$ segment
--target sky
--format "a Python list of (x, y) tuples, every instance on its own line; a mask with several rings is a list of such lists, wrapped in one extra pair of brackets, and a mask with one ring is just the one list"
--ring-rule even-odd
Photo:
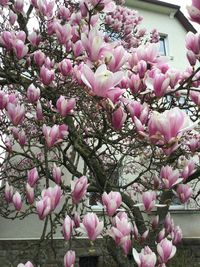
[(171, 4), (180, 5), (183, 11), (184, 9), (185, 11), (185, 6), (187, 5), (191, 5), (191, 2), (193, 1), (189, 0), (161, 0), (164, 2), (173, 3)]
[[(188, 13), (186, 7), (187, 5), (190, 6), (192, 2), (192, 0), (162, 0), (160, 1), (166, 2), (177, 5), (181, 6), (181, 10), (188, 19)], [(200, 25), (196, 24), (198, 23), (193, 23), (190, 21), (196, 29), (196, 30), (200, 31)]]

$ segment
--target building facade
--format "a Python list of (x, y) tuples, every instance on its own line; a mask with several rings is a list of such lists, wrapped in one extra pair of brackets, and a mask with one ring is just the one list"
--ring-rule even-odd
[[(185, 46), (185, 36), (188, 31), (196, 32), (194, 28), (185, 17), (180, 10), (179, 6), (174, 5), (154, 0), (127, 0), (127, 6), (138, 11), (140, 15), (144, 18), (143, 24), (149, 32), (156, 27), (161, 37), (160, 42), (161, 52), (169, 61), (171, 66), (177, 69), (184, 70), (188, 65)], [(22, 220), (8, 220), (0, 217), (0, 267), (15, 267), (20, 260), (28, 260), (40, 244), (38, 241), (41, 236), (44, 225), (44, 221), (35, 220), (35, 215), (31, 215)], [(199, 247), (198, 239), (200, 238), (199, 224), (200, 226), (200, 214), (196, 207), (192, 207), (177, 205), (173, 205), (171, 210), (175, 223), (180, 226), (183, 230), (185, 240), (183, 241), (188, 245), (191, 241), (194, 245), (194, 239), (196, 239), (196, 245), (192, 251), (194, 251), (194, 256)], [(105, 266), (106, 260), (109, 265), (114, 267), (115, 265), (109, 262), (109, 258), (107, 258), (106, 253), (102, 253), (99, 239), (95, 244), (89, 242), (82, 239), (76, 241), (77, 253), (79, 260), (76, 266), (85, 267)], [(36, 267), (58, 267), (63, 265), (63, 253), (67, 250), (68, 246), (63, 240), (62, 232), (59, 229), (56, 235), (57, 239), (55, 243), (56, 258), (52, 257), (54, 248), (49, 243), (41, 244), (43, 246), (43, 254), (37, 256), (42, 264)], [(196, 256), (193, 266), (198, 266), (199, 258)], [(28, 246), (29, 252), (26, 253)]]

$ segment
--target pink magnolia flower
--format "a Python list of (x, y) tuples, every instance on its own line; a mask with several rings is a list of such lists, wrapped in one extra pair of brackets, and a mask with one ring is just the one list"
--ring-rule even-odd
[(50, 69), (54, 67), (55, 61), (53, 58), (52, 60), (48, 57), (45, 58), (44, 66), (48, 69)]
[(183, 179), (183, 181), (186, 181), (189, 176), (193, 174), (196, 170), (194, 161), (192, 160), (188, 160), (186, 163), (184, 168), (181, 174), (181, 175)]
[(135, 240), (139, 240), (139, 236), (140, 238), (139, 233), (136, 223), (134, 221), (133, 225), (133, 229), (132, 232), (133, 230), (133, 235), (135, 239)]
[(176, 193), (177, 191), (177, 196), (178, 196), (181, 202), (181, 203), (185, 203), (188, 202), (188, 201), (192, 194), (192, 190), (190, 186), (186, 184), (179, 184), (177, 187)]
[(53, 0), (52, 1), (46, 0), (38, 0), (37, 3), (37, 7), (39, 10), (39, 11), (42, 15), (48, 17), (46, 18), (51, 18), (53, 14), (53, 11), (55, 3)]
[(10, 153), (11, 151), (12, 153), (12, 147), (13, 145), (10, 139), (10, 138), (7, 137), (4, 142), (6, 149), (6, 151)]
[(141, 104), (141, 103), (137, 101), (132, 101), (132, 100), (127, 102), (127, 108), (130, 114), (133, 121), (135, 122), (135, 117), (142, 123), (140, 124), (145, 124), (147, 121), (149, 113), (149, 109), (148, 105), (144, 104)]
[(161, 229), (156, 238), (156, 242), (159, 243), (166, 237), (166, 231), (164, 227), (162, 230)]
[(71, 237), (74, 224), (73, 220), (71, 220), (71, 218), (67, 215), (65, 218), (63, 225), (63, 233), (65, 240), (69, 241)]
[(7, 5), (8, 4), (8, 0), (1, 0), (0, 3), (1, 6), (3, 7)]
[(17, 140), (18, 139), (19, 129), (16, 127), (12, 127), (12, 131), (13, 137)]
[(83, 53), (84, 49), (83, 45), (81, 40), (78, 40), (73, 46), (73, 51), (75, 59), (77, 57), (78, 57)]
[(12, 201), (14, 192), (13, 191), (13, 186), (9, 185), (7, 181), (5, 187), (5, 198), (8, 203), (11, 203)]
[(23, 11), (24, 4), (24, 0), (15, 0), (14, 4), (14, 8), (16, 12), (22, 13)]
[(108, 215), (109, 216), (113, 216), (116, 211), (120, 206), (122, 202), (122, 198), (120, 193), (119, 192), (115, 192), (111, 191), (108, 195), (105, 191), (103, 194), (102, 197), (102, 201), (103, 205), (106, 207), (106, 211)]
[(189, 119), (185, 112), (181, 110), (178, 108), (173, 108), (173, 109), (165, 111), (164, 113), (158, 113), (154, 112), (151, 117), (148, 124), (148, 128), (150, 140), (154, 143), (162, 145), (171, 143), (172, 145), (176, 144), (177, 140), (177, 138), (181, 136), (184, 131), (190, 130), (195, 126), (191, 124)]
[(88, 213), (84, 216), (83, 221), (80, 225), (80, 231), (87, 234), (88, 238), (93, 241), (100, 235), (103, 230), (103, 226), (104, 226), (102, 221), (100, 222), (96, 214), (94, 213)]
[(103, 7), (103, 12), (107, 13), (112, 12), (114, 12), (116, 8), (116, 3), (115, 5), (114, 1), (110, 0), (101, 0), (100, 2), (97, 0), (92, 0), (93, 5), (96, 6), (96, 4), (99, 4), (103, 6), (102, 9)]
[(32, 263), (29, 261), (24, 264), (20, 263), (20, 265), (19, 263), (17, 267), (34, 267)]
[(133, 255), (134, 259), (137, 264), (138, 267), (155, 267), (156, 263), (157, 260), (156, 255), (148, 246), (144, 246), (146, 247), (140, 251), (142, 252), (138, 253), (134, 247), (133, 249)]
[(67, 59), (62, 60), (59, 64), (59, 69), (63, 76), (66, 76), (71, 73), (72, 69), (72, 65), (71, 60)]
[(66, 124), (63, 124), (59, 125), (59, 136), (62, 140), (63, 139), (67, 137), (69, 132), (68, 131), (68, 126)]
[(159, 260), (160, 258), (161, 263), (167, 263), (169, 259), (170, 259), (175, 255), (176, 251), (176, 248), (173, 244), (172, 246), (172, 241), (167, 240), (167, 238), (163, 239), (160, 243), (158, 243), (157, 247), (157, 251), (159, 255)]
[(72, 37), (71, 32), (71, 28), (70, 24), (66, 24), (62, 25), (60, 23), (56, 23), (55, 28), (55, 32), (57, 37), (60, 44), (65, 45), (71, 38)]
[(22, 41), (24, 44), (26, 40), (26, 33), (24, 31), (20, 31), (16, 33), (16, 37), (17, 39)]
[(189, 96), (192, 101), (198, 106), (200, 106), (200, 92), (194, 91), (190, 91)]
[(0, 92), (0, 110), (4, 110), (2, 109), (6, 108), (8, 101), (8, 96), (2, 89)]
[(148, 239), (149, 235), (149, 229), (145, 231), (141, 236), (140, 240), (142, 243), (146, 241)]
[(54, 125), (52, 128), (48, 126), (45, 125), (44, 124), (42, 129), (48, 148), (50, 148), (56, 144), (57, 143), (62, 141), (68, 134), (68, 129), (67, 125)]
[(23, 147), (26, 143), (27, 140), (26, 135), (24, 131), (25, 130), (22, 130), (18, 132), (18, 141), (21, 147), (22, 146)]
[(11, 93), (8, 95), (8, 103), (15, 104), (15, 106), (18, 102), (18, 101), (15, 94)]
[(175, 226), (177, 227), (174, 227), (171, 233), (172, 241), (173, 244), (176, 245), (180, 243), (183, 237), (183, 234), (181, 228), (179, 226)]
[(75, 228), (78, 228), (80, 225), (80, 216), (78, 212), (75, 212), (73, 216), (73, 220)]
[(34, 61), (37, 66), (42, 66), (44, 64), (45, 60), (45, 55), (41, 50), (37, 50), (36, 52), (35, 50), (33, 57)]
[(140, 78), (138, 74), (132, 74), (129, 80), (129, 87), (132, 93), (134, 94), (139, 92), (143, 89), (144, 85), (142, 84), (142, 80)]
[(62, 175), (60, 167), (57, 167), (55, 163), (53, 165), (53, 171), (52, 171), (54, 182), (55, 180), (55, 183), (59, 185), (61, 182), (61, 175)]
[[(119, 70), (125, 63), (126, 62), (127, 62), (129, 55), (123, 47), (124, 46), (119, 46), (110, 51), (108, 51), (108, 67), (110, 71), (115, 72)], [(106, 56), (106, 53), (105, 54)]]
[(26, 197), (28, 201), (29, 204), (33, 204), (34, 200), (34, 188), (32, 188), (29, 184), (28, 182), (26, 185)]
[(160, 97), (159, 98), (164, 96), (167, 92), (167, 90), (169, 86), (170, 82), (170, 78), (165, 76), (165, 75), (161, 73), (156, 75), (155, 74), (153, 81), (153, 89), (156, 96), (156, 97)]
[(200, 35), (197, 33), (195, 34), (191, 32), (188, 32), (186, 36), (186, 48), (190, 51), (192, 51), (195, 55), (199, 55), (200, 51)]
[(76, 258), (75, 253), (75, 251), (70, 250), (65, 254), (64, 259), (64, 267), (74, 267), (75, 265), (75, 256)]
[(19, 211), (20, 211), (22, 207), (22, 203), (21, 196), (19, 193), (19, 192), (16, 191), (14, 195), (13, 196), (12, 201), (16, 210)]
[(137, 65), (137, 71), (140, 78), (143, 79), (144, 78), (147, 71), (147, 62), (143, 60), (140, 60)]
[(118, 109), (114, 111), (112, 115), (112, 125), (116, 130), (120, 130), (122, 127), (127, 117), (127, 115), (120, 106), (119, 108), (116, 108)]
[(169, 84), (171, 88), (175, 88), (179, 81), (180, 81), (181, 77), (181, 73), (175, 69), (168, 69), (166, 73), (166, 77), (169, 77), (170, 81), (170, 84)]
[(88, 34), (84, 33), (81, 34), (81, 38), (82, 44), (86, 51), (88, 56), (89, 60), (94, 61), (94, 62), (99, 60), (102, 56), (105, 51), (106, 51), (105, 44), (103, 37), (94, 27)]
[(122, 248), (126, 256), (127, 255), (128, 255), (132, 245), (132, 242), (130, 236), (126, 235), (128, 236), (124, 236), (121, 240), (120, 245)]
[(64, 6), (60, 6), (59, 13), (59, 15), (62, 19), (67, 20), (70, 18), (71, 14), (70, 10)]
[(14, 41), (13, 44), (13, 49), (16, 55), (16, 56), (18, 59), (22, 59), (28, 52), (28, 48), (24, 43), (24, 42), (19, 39), (18, 39)]
[(60, 186), (56, 185), (55, 187), (48, 187), (48, 188), (43, 190), (42, 193), (42, 198), (48, 197), (50, 200), (51, 207), (51, 211), (55, 210), (58, 205), (60, 202), (62, 194), (62, 191)]
[(103, 64), (97, 68), (96, 72), (94, 74), (93, 71), (86, 65), (84, 65), (83, 72), (81, 76), (83, 82), (92, 90), (95, 95), (102, 97), (107, 97), (107, 94), (110, 89), (113, 89), (114, 91), (114, 87), (122, 80), (123, 76), (123, 72), (121, 71), (114, 73), (110, 72), (107, 68), (105, 64)]
[(14, 37), (12, 33), (8, 31), (3, 31), (0, 37), (0, 42), (7, 50), (11, 50), (13, 46), (13, 41)]
[(192, 153), (195, 153), (196, 151), (200, 146), (199, 138), (198, 138), (194, 137), (196, 138), (191, 138), (187, 144), (189, 148)]
[(117, 215), (115, 218), (115, 223), (113, 227), (112, 226), (110, 232), (109, 230), (109, 235), (114, 239), (117, 245), (120, 245), (122, 243), (123, 237), (128, 236), (130, 236), (131, 230), (132, 229), (131, 225), (128, 221), (128, 218), (122, 217), (123, 218), (119, 218)]
[(116, 218), (119, 218), (120, 220), (124, 219), (128, 220), (128, 216), (126, 212), (118, 212), (115, 217), (112, 218), (112, 224), (115, 225), (116, 225)]
[(71, 187), (72, 191), (71, 194), (73, 202), (73, 203), (78, 204), (83, 198), (86, 194), (88, 186), (89, 186), (87, 177), (85, 176), (84, 176), (80, 177), (80, 178), (76, 180), (71, 182)]
[(35, 32), (37, 31), (33, 31), (30, 35), (29, 33), (28, 39), (30, 42), (32, 46), (36, 47), (40, 44), (41, 38), (41, 36), (37, 33)]
[(115, 87), (113, 91), (113, 89), (108, 90), (107, 94), (107, 98), (109, 98), (114, 104), (119, 100), (122, 95), (126, 90), (124, 89), (118, 88), (120, 87)]
[(43, 65), (40, 70), (40, 78), (43, 84), (47, 86), (53, 81), (55, 77), (54, 71), (52, 68), (51, 70), (47, 68)]
[(28, 87), (27, 92), (27, 97), (29, 101), (29, 102), (34, 103), (38, 101), (40, 97), (40, 89), (35, 87), (34, 84), (32, 84)]
[(145, 191), (147, 192), (143, 192), (142, 196), (142, 200), (144, 205), (145, 210), (148, 212), (152, 210), (152, 209), (155, 205), (156, 197), (156, 192), (154, 191)]
[(197, 55), (194, 54), (193, 51), (188, 50), (187, 53), (187, 58), (191, 66), (195, 66), (197, 61)]
[(13, 124), (15, 126), (16, 126), (22, 123), (23, 120), (25, 115), (25, 110), (23, 105), (20, 106), (18, 103), (17, 105), (10, 103), (8, 103), (7, 106), (7, 113), (9, 118)]
[(51, 212), (51, 201), (50, 197), (44, 197), (44, 198), (36, 202), (36, 210), (41, 221), (42, 220)]
[(182, 178), (178, 178), (181, 176), (180, 175), (178, 170), (173, 170), (172, 167), (171, 167), (167, 165), (168, 166), (163, 166), (161, 169), (160, 174), (160, 178), (161, 178), (163, 183), (163, 187), (166, 189), (170, 189), (171, 188), (175, 185), (182, 181)]
[(191, 20), (197, 23), (200, 23), (200, 4), (198, 0), (192, 0), (192, 4), (191, 6), (187, 6), (188, 14), (189, 12), (190, 18)]
[(153, 43), (148, 43), (147, 45), (143, 46), (139, 46), (137, 49), (137, 57), (140, 62), (142, 60), (150, 63), (156, 62), (157, 60), (157, 58), (159, 54), (159, 46), (157, 44)]
[(40, 101), (37, 101), (36, 110), (36, 119), (39, 121), (43, 120), (44, 116), (43, 118), (43, 113), (42, 106)]
[[(116, 6), (117, 5), (113, 2), (115, 1), (109, 0), (99, 0), (101, 1), (95, 0), (87, 0), (85, 1), (81, 0), (81, 4), (82, 2), (86, 4), (87, 4), (87, 9), (85, 10), (90, 9), (88, 10), (95, 8), (100, 11), (102, 11), (106, 13), (109, 12), (113, 12), (115, 10)], [(83, 12), (83, 11), (82, 9), (83, 15), (84, 14), (86, 15), (88, 13), (85, 14), (86, 11)], [(84, 5), (81, 5), (81, 6), (83, 10), (84, 6)]]
[(56, 105), (58, 112), (62, 115), (60, 116), (66, 117), (67, 115), (71, 114), (76, 104), (76, 102), (74, 98), (72, 98), (68, 100), (63, 96), (60, 96), (56, 103)]
[(28, 181), (27, 179), (28, 184), (32, 187), (34, 187), (39, 178), (37, 169), (35, 166), (34, 168), (28, 171)]
[(81, 76), (83, 72), (84, 64), (82, 61), (79, 65), (75, 65), (72, 71), (73, 75), (73, 79), (80, 85), (84, 85), (83, 84)]
[(167, 233), (171, 233), (171, 232), (174, 227), (174, 222), (170, 214), (171, 213), (167, 213), (167, 214), (164, 221), (164, 225), (166, 232)]

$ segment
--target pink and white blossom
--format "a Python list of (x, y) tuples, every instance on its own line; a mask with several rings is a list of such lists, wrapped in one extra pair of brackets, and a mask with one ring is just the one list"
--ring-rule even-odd
[(158, 243), (157, 247), (157, 251), (159, 256), (159, 259), (161, 263), (167, 263), (169, 260), (170, 259), (174, 256), (176, 252), (176, 248), (172, 243), (172, 241), (170, 241), (166, 238), (164, 239), (159, 243)]
[(138, 267), (155, 267), (157, 259), (156, 255), (148, 246), (144, 246), (146, 247), (142, 249), (140, 253), (139, 254), (135, 248), (133, 248), (133, 256), (136, 263)]
[(88, 213), (84, 216), (83, 221), (80, 225), (80, 231), (86, 234), (91, 241), (93, 241), (102, 233), (104, 224), (102, 223), (104, 222), (100, 221), (95, 213)]
[(108, 70), (105, 64), (99, 66), (95, 72), (95, 73), (86, 65), (84, 65), (82, 76), (81, 75), (82, 80), (85, 84), (85, 85), (89, 87), (95, 95), (106, 98), (108, 93), (110, 89), (114, 90), (114, 87), (119, 84), (123, 77), (123, 73), (122, 71), (116, 72), (114, 73)]
[(77, 204), (82, 200), (85, 195), (86, 195), (88, 186), (89, 186), (87, 177), (85, 176), (83, 176), (79, 178), (74, 181), (71, 182), (71, 187), (72, 191), (71, 194), (73, 202), (73, 203)]
[(75, 251), (70, 250), (65, 254), (64, 259), (64, 267), (74, 267), (75, 265), (75, 261), (76, 257), (75, 255)]
[(103, 194), (102, 197), (102, 202), (106, 209), (106, 211), (108, 215), (109, 216), (113, 216), (116, 211), (120, 206), (122, 202), (122, 198), (120, 193), (118, 192), (111, 191), (108, 195), (105, 191)]

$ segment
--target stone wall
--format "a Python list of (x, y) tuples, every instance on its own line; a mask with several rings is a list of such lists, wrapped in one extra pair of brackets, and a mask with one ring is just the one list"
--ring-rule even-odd
[(200, 239), (194, 238), (186, 238), (188, 239), (184, 239), (181, 245), (179, 245), (176, 255), (173, 260), (171, 260), (169, 267), (200, 267)]
[(70, 244), (62, 240), (54, 240), (52, 244), (51, 241), (38, 242), (37, 240), (11, 240), (7, 241), (3, 240), (0, 241), (0, 267), (16, 267), (20, 262), (24, 263), (29, 260), (33, 262), (35, 267), (63, 267), (63, 259), (65, 254), (70, 247), (75, 248), (77, 261), (75, 267), (78, 267), (80, 262), (82, 266), (95, 267), (108, 266), (108, 262), (110, 267), (114, 267), (116, 266), (111, 260), (108, 256), (108, 252), (103, 249), (101, 240), (96, 240), (94, 243), (88, 240), (78, 239), (76, 241), (72, 241)]
[[(63, 259), (66, 252), (70, 247), (76, 247), (77, 262), (75, 267), (81, 266), (82, 267), (117, 267), (116, 263), (112, 261), (109, 256), (109, 252), (102, 248), (102, 241), (100, 240), (93, 242), (87, 240), (79, 239), (69, 244), (62, 240), (55, 240), (52, 245), (50, 241), (48, 242), (39, 242), (35, 240), (20, 240), (10, 241), (0, 240), (0, 267), (15, 267), (21, 262), (25, 263), (26, 261), (31, 260), (34, 264), (35, 267), (63, 267)], [(175, 258), (171, 262), (169, 266), (172, 267), (200, 267), (200, 239), (185, 239), (179, 247)], [(133, 262), (130, 266), (134, 266)]]

